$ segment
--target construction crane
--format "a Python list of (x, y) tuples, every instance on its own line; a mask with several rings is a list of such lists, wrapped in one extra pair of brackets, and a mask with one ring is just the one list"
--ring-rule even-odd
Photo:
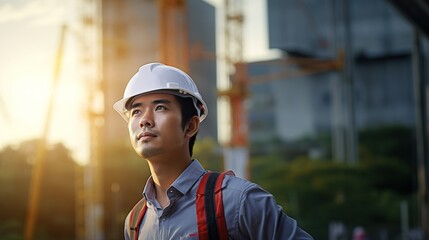
[[(85, 213), (81, 213), (77, 210), (78, 226), (85, 224), (85, 226), (77, 230), (77, 239), (102, 239), (103, 234), (102, 229), (102, 197), (101, 193), (102, 189), (101, 184), (101, 170), (99, 163), (101, 158), (100, 135), (101, 131), (100, 118), (100, 113), (93, 104), (88, 104), (88, 109), (90, 124), (90, 131), (91, 159), (86, 170), (85, 189), (83, 197), (79, 197), (80, 193), (79, 188), (77, 192), (77, 205), (83, 205)], [(58, 49), (56, 55), (53, 78), (52, 89), (50, 93), (49, 98), (46, 118), (44, 124), (42, 134), (38, 143), (36, 153), (29, 190), (28, 208), (27, 212), (24, 236), (25, 240), (33, 240), (38, 217), (40, 198), (40, 194), (42, 190), (43, 173), (45, 166), (46, 152), (48, 137), (52, 120), (53, 109), (55, 101), (55, 94), (59, 81), (63, 56), (65, 38), (69, 28), (66, 25), (62, 26)], [(92, 79), (90, 83), (89, 96), (88, 103), (97, 103), (96, 88), (100, 83)], [(95, 59), (85, 58), (85, 65), (94, 67), (89, 63)], [(94, 47), (90, 43), (84, 47)], [(90, 50), (86, 49), (86, 54), (91, 54)], [(84, 222), (82, 218), (88, 218), (87, 222), (83, 223)], [(97, 71), (99, 68), (91, 69)]]
[(64, 24), (61, 30), (59, 44), (56, 56), (53, 78), (52, 89), (49, 96), (46, 118), (42, 130), (42, 134), (38, 143), (36, 153), (34, 165), (32, 171), (29, 193), (28, 204), (24, 236), (24, 240), (30, 240), (34, 239), (34, 232), (37, 221), (39, 209), (40, 195), (42, 186), (43, 172), (45, 163), (47, 139), (50, 129), (52, 119), (53, 105), (55, 101), (55, 92), (57, 88), (61, 71), (62, 58), (63, 58), (64, 41), (67, 28)]
[(76, 195), (76, 239), (89, 239), (99, 240), (104, 239), (104, 211), (102, 173), (103, 146), (102, 145), (104, 121), (103, 114), (104, 99), (102, 89), (102, 38), (101, 33), (102, 29), (101, 22), (101, 0), (80, 0), (78, 7), (79, 27), (77, 33), (79, 46), (80, 44), (81, 70), (83, 80), (86, 84), (87, 101), (86, 110), (89, 133), (89, 160), (85, 167), (81, 182), (76, 183), (78, 187)]
[[(299, 58), (290, 57), (286, 59), (280, 59), (275, 62), (284, 66), (284, 71), (258, 76), (249, 76), (247, 69), (247, 63), (241, 62), (235, 64), (235, 72), (233, 75), (231, 87), (227, 90), (219, 91), (219, 95), (228, 97), (231, 104), (231, 114), (232, 118), (231, 129), (231, 143), (226, 150), (231, 152), (227, 152), (225, 156), (228, 162), (227, 169), (232, 169), (237, 172), (237, 166), (239, 171), (248, 171), (249, 163), (243, 160), (244, 155), (244, 151), (248, 152), (248, 121), (249, 117), (246, 109), (245, 102), (249, 94), (248, 89), (251, 84), (301, 77), (331, 71), (337, 71), (342, 69), (344, 64), (344, 59), (342, 53), (338, 58), (330, 60)], [(244, 172), (244, 177), (250, 177), (250, 173)], [(235, 164), (233, 161), (242, 161)], [(270, 64), (276, 64), (274, 61)]]
[(230, 123), (228, 129), (231, 134), (229, 141), (225, 144), (224, 153), (225, 169), (231, 169), (239, 176), (246, 178), (250, 178), (249, 149), (249, 117), (245, 102), (248, 95), (248, 89), (251, 84), (283, 79), (300, 77), (330, 71), (336, 71), (343, 69), (345, 57), (342, 52), (334, 59), (322, 59), (299, 57), (292, 57), (282, 58), (270, 64), (279, 64), (283, 66), (284, 71), (274, 73), (260, 76), (248, 76), (247, 65), (243, 59), (243, 40), (242, 31), (244, 19), (241, 0), (225, 0), (224, 3), (225, 12), (224, 17), (225, 25), (224, 29), (225, 53), (224, 59), (226, 64), (227, 77), (230, 77), (229, 88), (219, 90), (218, 95), (227, 97), (229, 106)]
[[(101, 0), (82, 0), (79, 5), (80, 21), (81, 25), (78, 31), (73, 31), (78, 37), (81, 44), (82, 70), (84, 80), (87, 84), (88, 101), (87, 108), (89, 131), (89, 150), (90, 154), (89, 161), (83, 173), (79, 173), (76, 177), (77, 181), (76, 198), (76, 239), (104, 239), (103, 224), (103, 202), (101, 174), (101, 162), (102, 156), (101, 137), (103, 123), (102, 112), (103, 95), (101, 89), (101, 26), (100, 15)], [(44, 124), (42, 135), (38, 144), (34, 166), (32, 172), (25, 229), (24, 235), (24, 239), (29, 240), (34, 239), (34, 232), (37, 225), (38, 211), (46, 153), (47, 138), (51, 125), (53, 104), (55, 101), (55, 92), (58, 85), (64, 48), (64, 42), (66, 34), (70, 32), (70, 29), (64, 25), (62, 29), (55, 64), (53, 81), (53, 85), (48, 103), (47, 115)]]
[(244, 15), (242, 9), (242, 0), (224, 0), (224, 51), (224, 57), (227, 79), (235, 75), (235, 78), (229, 80), (229, 88), (220, 90), (218, 95), (227, 97), (226, 101), (229, 106), (230, 114), (229, 128), (231, 135), (226, 141), (224, 148), (224, 165), (225, 169), (230, 169), (234, 171), (237, 176), (249, 179), (249, 162), (248, 139), (248, 123), (247, 110), (244, 103), (247, 93), (247, 78), (243, 75), (245, 66), (243, 63), (243, 29)]

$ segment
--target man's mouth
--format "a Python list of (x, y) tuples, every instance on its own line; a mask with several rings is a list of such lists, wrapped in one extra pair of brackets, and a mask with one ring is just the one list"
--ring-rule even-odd
[(145, 139), (149, 138), (156, 137), (156, 134), (155, 134), (151, 132), (145, 131), (146, 132), (141, 132), (139, 135), (138, 133), (137, 140)]

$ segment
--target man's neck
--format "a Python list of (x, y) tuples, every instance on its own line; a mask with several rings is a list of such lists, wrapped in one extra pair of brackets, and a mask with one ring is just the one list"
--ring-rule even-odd
[(171, 185), (189, 165), (191, 163), (191, 159), (187, 159), (183, 160), (175, 159), (178, 161), (172, 162), (164, 162), (152, 160), (148, 160), (151, 173), (153, 181), (155, 186), (156, 192), (156, 197), (158, 201), (163, 208), (169, 205), (169, 200), (167, 194), (168, 189)]

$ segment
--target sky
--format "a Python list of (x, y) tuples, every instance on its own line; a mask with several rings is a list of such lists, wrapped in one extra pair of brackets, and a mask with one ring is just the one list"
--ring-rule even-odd
[[(23, 141), (40, 137), (45, 123), (49, 94), (52, 89), (54, 65), (59, 42), (61, 25), (68, 24), (72, 30), (76, 23), (77, 16), (76, 12), (77, 0), (71, 1), (49, 0), (0, 0), (0, 117), (0, 149), (5, 146), (18, 144)], [(58, 86), (53, 103), (54, 112), (48, 137), (50, 143), (60, 142), (70, 149), (74, 158), (81, 163), (85, 163), (88, 158), (88, 140), (85, 110), (85, 87), (82, 78), (78, 73), (79, 58), (74, 34), (71, 30), (66, 36), (63, 51), (62, 68)], [(254, 0), (243, 5), (245, 15), (244, 36), (251, 36), (244, 39), (244, 56), (246, 60), (256, 60), (270, 58), (274, 52), (267, 50), (266, 17), (266, 5), (265, 0)], [(223, 0), (206, 0), (220, 9)]]
[[(71, 23), (75, 19), (72, 11), (75, 7), (71, 1), (45, 0), (19, 0), (9, 1), (1, 0), (0, 5), (0, 129), (0, 149), (6, 145), (15, 145), (23, 141), (36, 138), (41, 136), (46, 116), (49, 94), (52, 88), (54, 64), (59, 43), (61, 25)], [(81, 123), (84, 122), (83, 105), (79, 99), (83, 99), (84, 88), (83, 84), (73, 72), (77, 64), (77, 57), (73, 48), (73, 37), (68, 34), (65, 39), (62, 69), (58, 87), (53, 104), (54, 112), (50, 127), (49, 142), (53, 143), (61, 142), (69, 148), (78, 161), (84, 161), (87, 153), (82, 147), (81, 143), (86, 141), (85, 126)]]

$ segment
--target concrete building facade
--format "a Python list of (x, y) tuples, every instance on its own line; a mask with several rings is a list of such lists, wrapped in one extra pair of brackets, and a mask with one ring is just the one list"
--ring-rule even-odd
[[(342, 51), (351, 54), (355, 120), (357, 129), (389, 124), (394, 124), (412, 127), (415, 122), (411, 60), (412, 42), (412, 26), (386, 1), (350, 1), (350, 6), (344, 5), (344, 1), (326, 0), (322, 1), (312, 0), (297, 1), (289, 0), (268, 0), (269, 46), (283, 51), (285, 59), (290, 56), (323, 59), (336, 59)], [(321, 133), (329, 133), (336, 129), (347, 128), (345, 115), (348, 107), (344, 98), (344, 71), (331, 71), (294, 78), (282, 78), (251, 85), (252, 98), (250, 106), (251, 141), (259, 141), (263, 139), (279, 139), (285, 141), (291, 141)], [(249, 63), (249, 73), (251, 77), (277, 73), (285, 70), (287, 66), (282, 64), (282, 58), (268, 61)], [(350, 48), (346, 49), (346, 29), (351, 35)], [(346, 17), (350, 20), (348, 25)]]

